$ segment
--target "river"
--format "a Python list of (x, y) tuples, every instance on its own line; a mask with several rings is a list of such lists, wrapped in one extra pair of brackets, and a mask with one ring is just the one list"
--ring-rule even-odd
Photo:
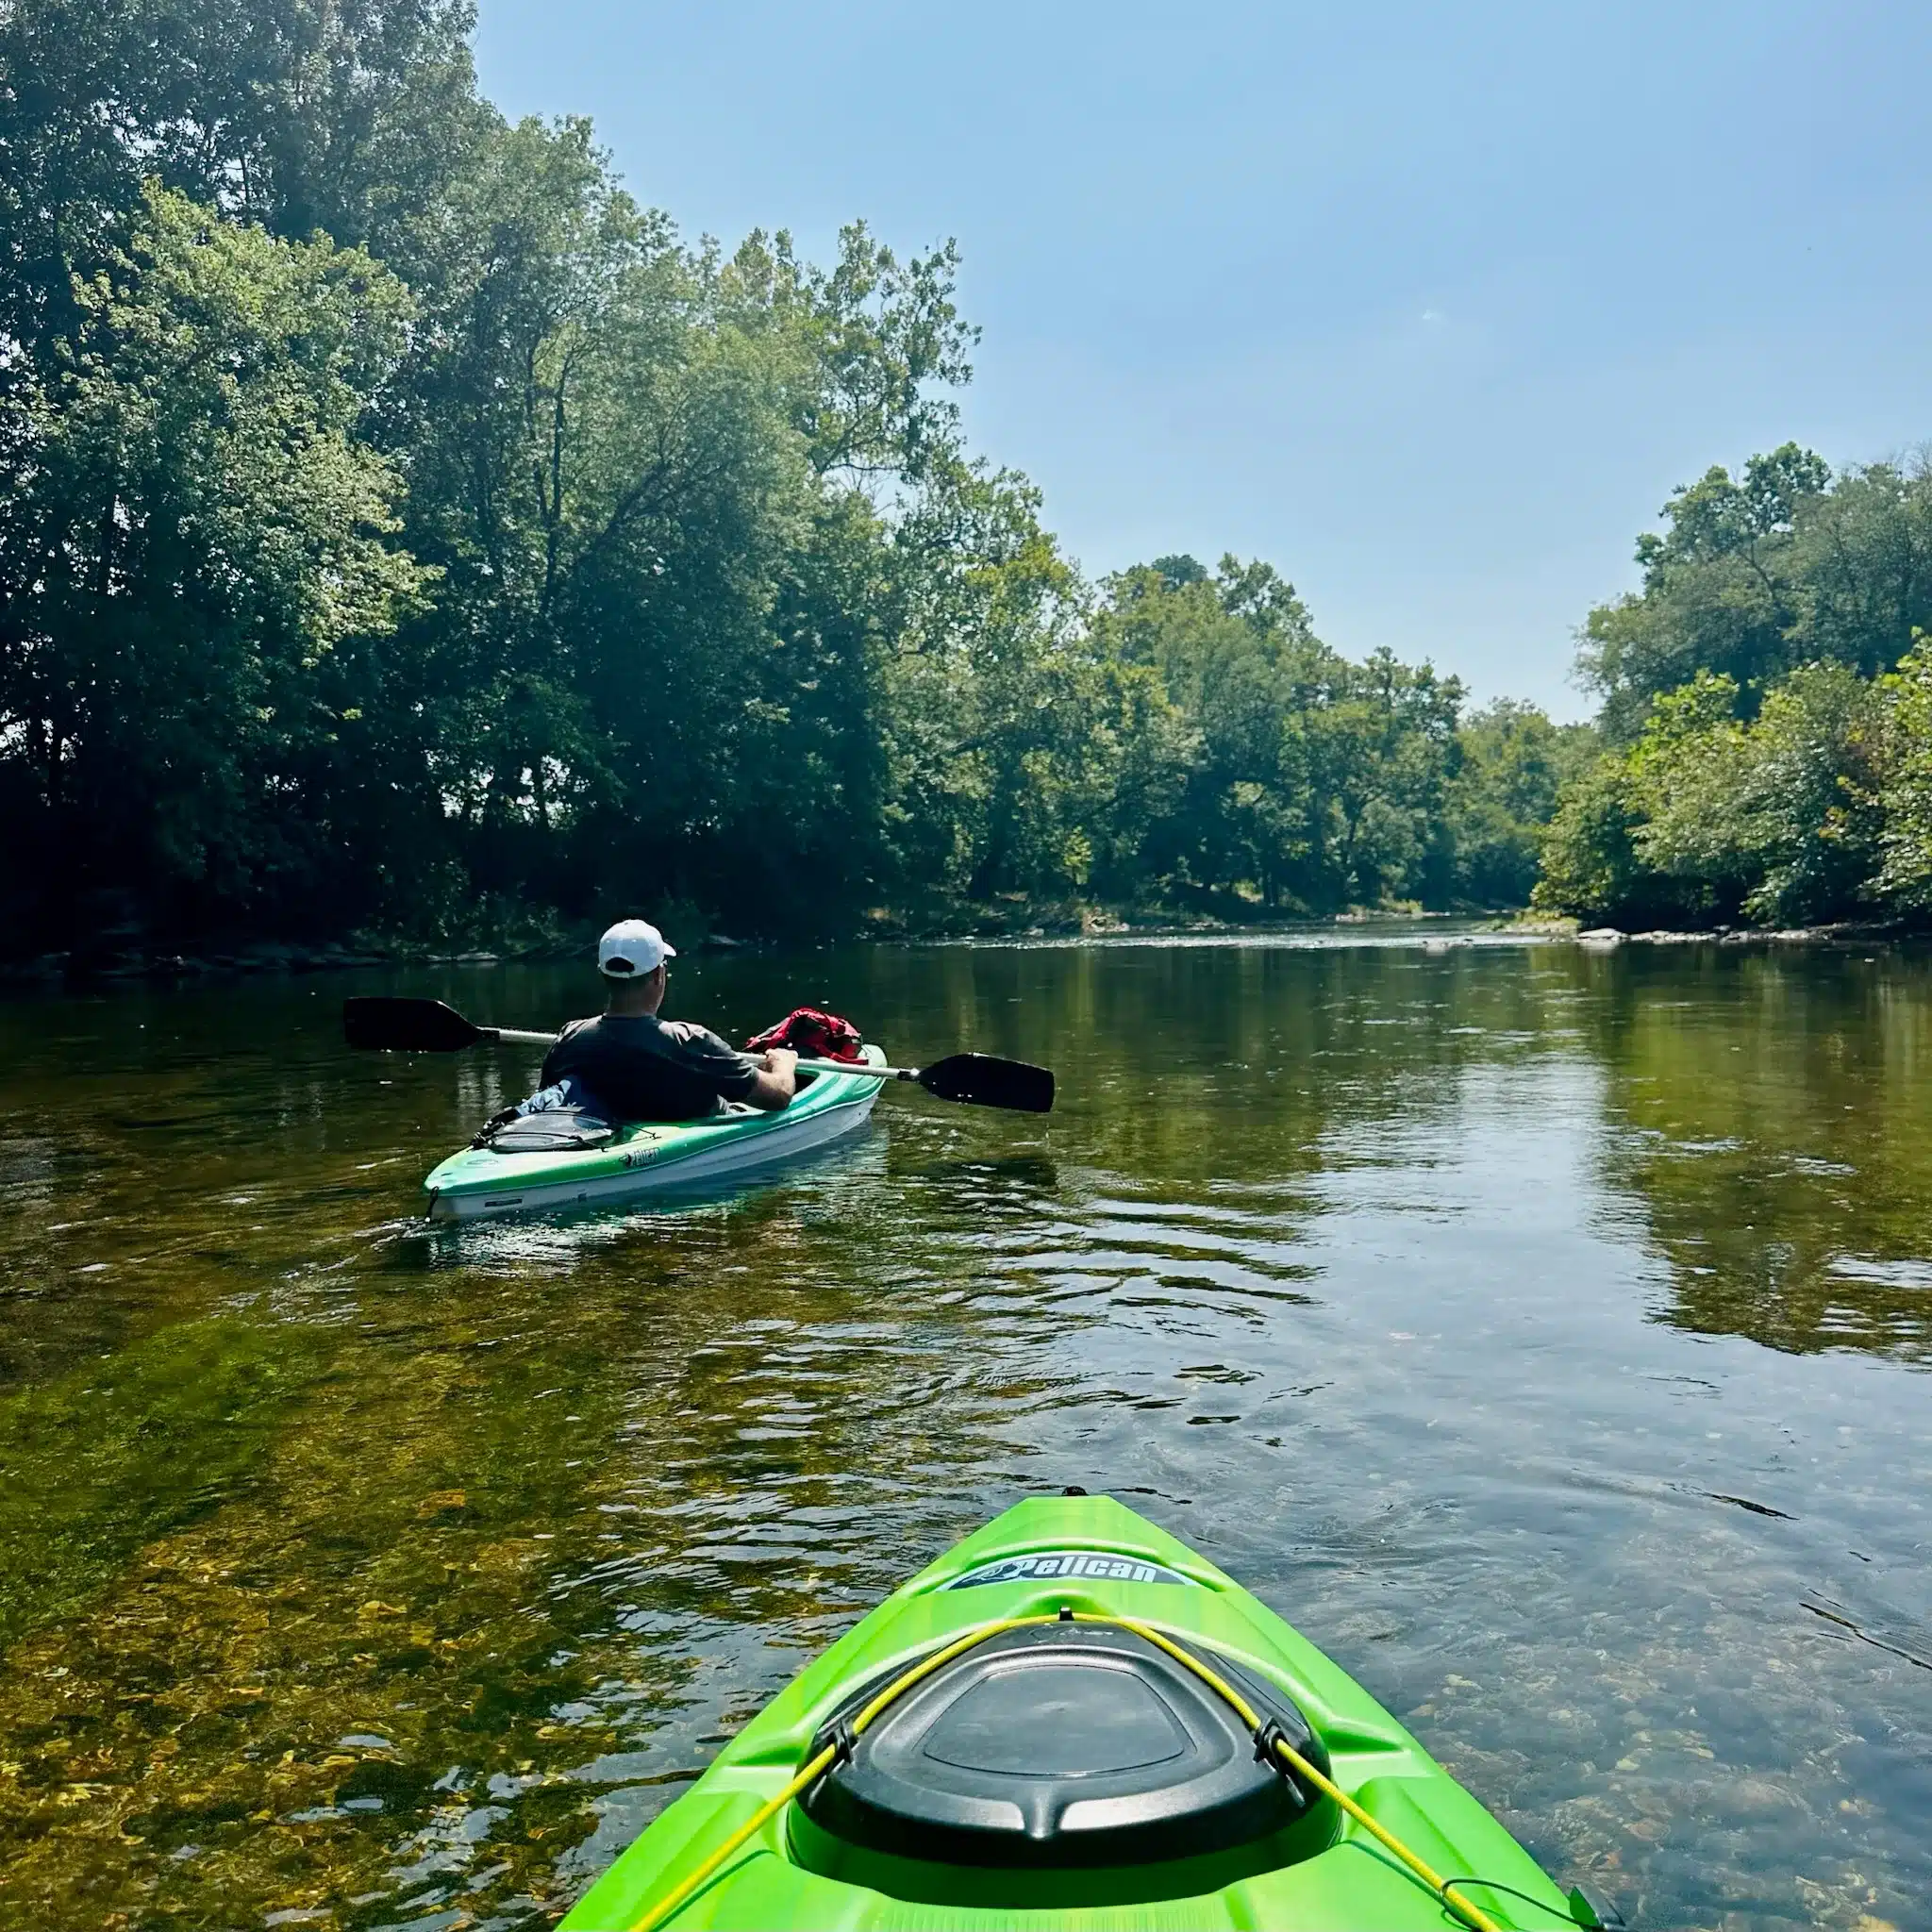
[(592, 975), (555, 967), (456, 968), (13, 1000), (0, 1010), (0, 1922), (49, 1932), (291, 1925), (431, 1932), (547, 1925), (762, 1701), (914, 1567), (1024, 1492), (1075, 1483), (1118, 1495), (1228, 1569), (1354, 1673), (1564, 1882), (1583, 1875), (1646, 1926), (1925, 1925), (1932, 1869), (1932, 956), (1908, 949), (1582, 949), (1471, 940), (1424, 948), (1410, 929), (1309, 939), (845, 949), (680, 960), (669, 1008), (741, 1034), (807, 998), (847, 1011), (903, 1058), (971, 1046), (1052, 1064), (1062, 1098), (1046, 1120), (887, 1094), (863, 1136), (783, 1176), (655, 1211), (434, 1232), (416, 1217), (423, 1173), (535, 1072), (527, 1049), (415, 1059), (345, 1052), (336, 1005), (350, 991), (437, 991), (481, 1017), (541, 1026), (585, 1008)]

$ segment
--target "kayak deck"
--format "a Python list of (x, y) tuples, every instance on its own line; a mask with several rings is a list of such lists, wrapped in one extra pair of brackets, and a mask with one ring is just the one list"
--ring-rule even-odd
[[(1049, 1869), (1051, 1823), (1028, 1822), (1005, 1864), (988, 1863), (990, 1836), (969, 1856), (933, 1863), (924, 1841), (905, 1857), (863, 1822), (864, 1792), (819, 1803), (840, 1768), (765, 1821), (684, 1899), (677, 1890), (782, 1793), (847, 1714), (847, 1766), (862, 1767), (849, 1737), (850, 1712), (886, 1683), (930, 1672), (924, 1701), (956, 1715), (908, 1716), (924, 1745), (881, 1742), (866, 1776), (890, 1810), (892, 1764), (924, 1786), (909, 1802), (973, 1820), (967, 1762), (996, 1764), (1024, 1807), (1046, 1738), (1086, 1725), (1101, 1751), (1090, 1789), (1105, 1790), (1139, 1699), (1156, 1724), (1187, 1717), (1170, 1676), (1118, 1674), (1083, 1719), (1080, 1691), (1048, 1699), (1045, 1686), (1074, 1683), (1058, 1658), (1029, 1712), (1025, 1698), (996, 1688), (1016, 1659), (993, 1656), (964, 1690), (947, 1691), (936, 1669), (1033, 1641), (1063, 1648), (1088, 1627), (1144, 1627), (1293, 1714), (1310, 1756), (1346, 1796), (1435, 1871), (1500, 1929), (1536, 1932), (1578, 1923), (1570, 1903), (1507, 1832), (1341, 1668), (1209, 1562), (1110, 1498), (1031, 1499), (1006, 1512), (912, 1579), (818, 1659), (736, 1737), (694, 1786), (648, 1827), (564, 1920), (562, 1932), (608, 1932), (638, 1927), (824, 1927), (845, 1932), (980, 1932), (1017, 1924), (1110, 1932), (1177, 1927), (1294, 1927), (1303, 1932), (1450, 1927), (1463, 1922), (1362, 1825), (1312, 1788), (1304, 1811), (1248, 1841), (1159, 1840), (1158, 1805), (1143, 1842), (1163, 1844), (1160, 1857), (1121, 1856), (1141, 1828), (1108, 1839), (1109, 1863), (1076, 1851)], [(979, 1714), (1008, 1713), (992, 1725), (958, 1718), (976, 1696)], [(1197, 1856), (1174, 1856), (1180, 1841), (1208, 1846)], [(1120, 1672), (1128, 1659), (1118, 1655), (1093, 1660)]]
[[(869, 1118), (883, 1082), (864, 1074), (816, 1074), (785, 1109), (774, 1112), (739, 1108), (693, 1122), (630, 1124), (599, 1147), (506, 1154), (488, 1147), (464, 1149), (442, 1161), (424, 1182), (432, 1220), (463, 1220), (605, 1204), (761, 1168), (812, 1150), (854, 1130)], [(870, 1044), (862, 1050), (869, 1065), (885, 1065), (883, 1050)]]

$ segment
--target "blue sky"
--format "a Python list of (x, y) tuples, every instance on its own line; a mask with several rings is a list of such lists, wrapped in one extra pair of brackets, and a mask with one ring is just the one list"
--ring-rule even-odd
[(1793, 436), (1839, 461), (1904, 453), (1932, 437), (1932, 146), (1924, 128), (1932, 8), (1900, 4), (1424, 4), (1147, 6), (991, 0), (970, 8), (870, 5), (625, 5), (617, 0), (482, 0), (477, 49), (483, 89), (508, 113), (589, 112), (634, 193), (672, 213), (691, 238), (784, 225), (820, 258), (853, 215), (905, 248), (956, 237), (963, 249), (962, 308), (986, 329), (965, 410), (975, 446), (1041, 485), (1049, 525), (1090, 575), (1173, 550), (1265, 556), (1297, 583), (1324, 638), (1356, 656), (1381, 643), (1463, 675), (1479, 695), (1517, 694), (1579, 717), (1590, 702), (1570, 681), (1574, 629), (1590, 606), (1632, 585), (1631, 543), (1675, 484)]

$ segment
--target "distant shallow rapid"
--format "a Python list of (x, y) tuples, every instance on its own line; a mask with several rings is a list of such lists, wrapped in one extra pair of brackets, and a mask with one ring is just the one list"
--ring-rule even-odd
[(848, 1013), (905, 1062), (972, 1048), (1052, 1065), (1061, 1098), (1043, 1120), (888, 1093), (866, 1132), (776, 1177), (627, 1213), (433, 1230), (420, 1221), (422, 1175), (536, 1073), (528, 1048), (429, 1059), (350, 1055), (335, 1018), (347, 991), (436, 992), (487, 1022), (543, 1026), (585, 1009), (593, 976), (546, 966), (379, 972), (0, 1003), (0, 1921), (50, 1932), (285, 1925), (441, 1932), (544, 1926), (803, 1662), (923, 1561), (1023, 1494), (1073, 1483), (1119, 1495), (1256, 1590), (1390, 1707), (1561, 1881), (1583, 1877), (1646, 1926), (1923, 1925), (1932, 1866), (1932, 954), (1905, 947), (1590, 949), (1352, 927), (1337, 937), (844, 949), (680, 961), (668, 1008), (741, 1036), (806, 1000)]

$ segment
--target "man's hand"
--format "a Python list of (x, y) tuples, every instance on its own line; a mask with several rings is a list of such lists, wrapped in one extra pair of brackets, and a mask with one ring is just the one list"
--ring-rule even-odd
[(788, 1048), (771, 1048), (764, 1053), (755, 1087), (746, 1097), (750, 1104), (764, 1110), (774, 1111), (783, 1109), (795, 1095), (798, 1054)]

